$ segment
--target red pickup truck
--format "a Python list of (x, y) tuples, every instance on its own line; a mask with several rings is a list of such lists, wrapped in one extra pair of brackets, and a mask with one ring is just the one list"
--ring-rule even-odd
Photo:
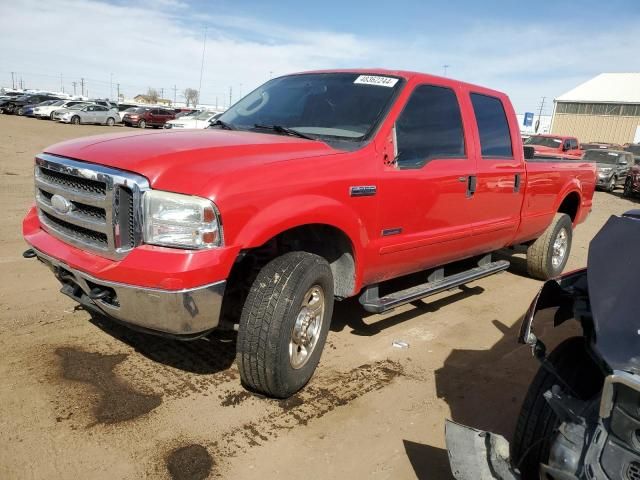
[[(499, 92), (437, 76), (400, 71), (352, 70), (294, 74), (270, 80), (231, 107), (210, 129), (199, 131), (171, 131), (80, 138), (49, 147), (35, 158), (36, 203), (24, 219), (23, 234), (30, 247), (24, 257), (36, 257), (50, 267), (62, 284), (63, 291), (88, 309), (147, 332), (187, 339), (198, 338), (217, 328), (238, 330), (237, 361), (244, 385), (275, 397), (287, 397), (305, 385), (316, 368), (328, 332), (334, 301), (358, 296), (366, 311), (381, 312), (506, 269), (508, 260), (492, 261), (490, 253), (508, 246), (526, 246), (529, 274), (542, 280), (559, 274), (568, 260), (573, 228), (585, 219), (591, 208), (595, 182), (595, 164), (555, 157), (524, 158), (517, 120), (508, 97)], [(424, 270), (424, 283), (392, 292), (385, 281)], [(466, 259), (473, 266), (463, 271), (450, 263)]]
[(534, 135), (528, 138), (524, 143), (525, 145), (532, 146), (536, 154), (557, 154), (572, 157), (581, 157), (585, 151), (581, 147), (576, 137), (558, 135), (542, 134), (540, 135)]

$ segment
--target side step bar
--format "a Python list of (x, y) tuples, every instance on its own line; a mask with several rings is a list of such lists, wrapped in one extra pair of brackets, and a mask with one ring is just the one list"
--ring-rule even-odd
[(448, 276), (441, 277), (420, 285), (392, 293), (382, 297), (378, 297), (378, 284), (372, 285), (366, 288), (359, 298), (360, 302), (366, 311), (373, 313), (382, 313), (397, 307), (465, 284), (478, 279), (506, 270), (510, 265), (509, 261), (505, 260), (485, 263), (466, 271)]

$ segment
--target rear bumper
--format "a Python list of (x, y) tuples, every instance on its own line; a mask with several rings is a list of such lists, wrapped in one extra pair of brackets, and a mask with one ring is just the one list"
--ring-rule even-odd
[[(93, 277), (33, 248), (38, 259), (50, 268), (62, 285), (61, 292), (90, 309), (133, 327), (154, 333), (182, 337), (197, 337), (217, 327), (219, 322), (226, 281), (221, 281), (195, 288), (180, 290), (163, 290), (101, 280)], [(104, 299), (95, 298), (97, 292), (110, 292)]]

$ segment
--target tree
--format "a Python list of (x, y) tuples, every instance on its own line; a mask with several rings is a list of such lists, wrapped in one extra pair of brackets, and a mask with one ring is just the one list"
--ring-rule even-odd
[(157, 103), (160, 96), (157, 90), (153, 88), (149, 88), (147, 92), (147, 96), (150, 103)]
[(191, 88), (186, 88), (183, 93), (184, 96), (186, 101), (186, 106), (188, 107), (191, 105), (195, 107), (198, 104), (199, 100), (199, 94), (198, 90)]

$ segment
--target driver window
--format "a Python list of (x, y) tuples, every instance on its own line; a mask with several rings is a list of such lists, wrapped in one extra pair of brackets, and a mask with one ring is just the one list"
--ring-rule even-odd
[(396, 123), (396, 134), (398, 155), (396, 161), (399, 169), (416, 169), (420, 168), (433, 159), (460, 158), (465, 156), (464, 136), (459, 105), (454, 91), (448, 88), (429, 85), (421, 85), (416, 88), (405, 106)]

